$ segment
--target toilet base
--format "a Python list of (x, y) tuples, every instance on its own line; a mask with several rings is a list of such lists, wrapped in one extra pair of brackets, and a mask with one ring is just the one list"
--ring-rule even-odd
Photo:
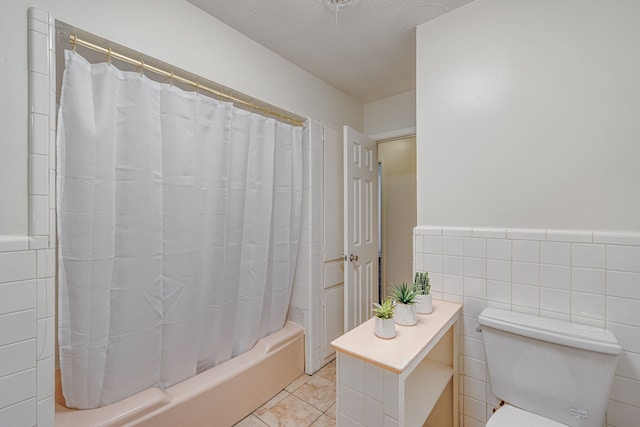
[(485, 426), (488, 427), (562, 427), (567, 427), (567, 425), (558, 422), (520, 409), (508, 404), (505, 404), (498, 409), (490, 418)]

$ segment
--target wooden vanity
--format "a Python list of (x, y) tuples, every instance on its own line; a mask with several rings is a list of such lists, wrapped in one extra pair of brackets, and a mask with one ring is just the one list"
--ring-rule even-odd
[(418, 426), (441, 427), (459, 427), (458, 398), (458, 333), (462, 304), (434, 299), (432, 315), (418, 315), (418, 323), (414, 326), (396, 326), (397, 334), (395, 338), (387, 340), (376, 337), (374, 333), (374, 318), (369, 320), (330, 343), (337, 353), (337, 397), (336, 420), (339, 427), (363, 426), (370, 427), (411, 427)]

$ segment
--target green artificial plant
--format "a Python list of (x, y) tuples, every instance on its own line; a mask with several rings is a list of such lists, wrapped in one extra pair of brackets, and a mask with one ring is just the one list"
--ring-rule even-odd
[(414, 291), (419, 295), (429, 295), (431, 287), (428, 272), (416, 272), (414, 280)]
[(414, 289), (407, 284), (403, 282), (401, 285), (397, 285), (393, 287), (392, 298), (399, 303), (410, 305), (415, 304), (417, 295), (418, 295), (414, 290)]
[(387, 297), (381, 304), (375, 303), (373, 305), (374, 307), (373, 312), (376, 317), (383, 319), (389, 319), (393, 318), (395, 307), (391, 298)]

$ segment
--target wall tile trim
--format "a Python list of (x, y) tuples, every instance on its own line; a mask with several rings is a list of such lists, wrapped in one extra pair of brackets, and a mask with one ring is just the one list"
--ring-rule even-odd
[[(55, 187), (51, 181), (55, 176), (54, 150), (50, 150), (51, 135), (55, 135), (55, 42), (55, 20), (48, 13), (31, 7), (28, 11), (28, 73), (29, 91), (28, 146), (28, 213), (29, 235), (0, 236), (0, 354), (0, 425), (23, 425), (45, 427), (54, 427), (53, 391), (54, 387), (54, 362), (55, 310), (54, 300), (48, 295), (54, 293), (55, 256), (53, 248), (56, 242), (51, 237), (55, 222)], [(38, 269), (38, 260), (46, 260), (44, 268)], [(43, 278), (39, 293), (36, 278)]]

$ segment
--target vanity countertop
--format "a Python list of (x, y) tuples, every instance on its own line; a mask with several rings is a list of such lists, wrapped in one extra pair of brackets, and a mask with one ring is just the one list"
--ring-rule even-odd
[(396, 373), (402, 373), (421, 352), (434, 345), (455, 321), (463, 305), (459, 303), (433, 299), (433, 312), (429, 314), (417, 314), (418, 322), (413, 326), (406, 326), (396, 325), (396, 336), (391, 339), (381, 339), (374, 334), (374, 318), (372, 318), (333, 341), (331, 345), (336, 351), (341, 352)]

